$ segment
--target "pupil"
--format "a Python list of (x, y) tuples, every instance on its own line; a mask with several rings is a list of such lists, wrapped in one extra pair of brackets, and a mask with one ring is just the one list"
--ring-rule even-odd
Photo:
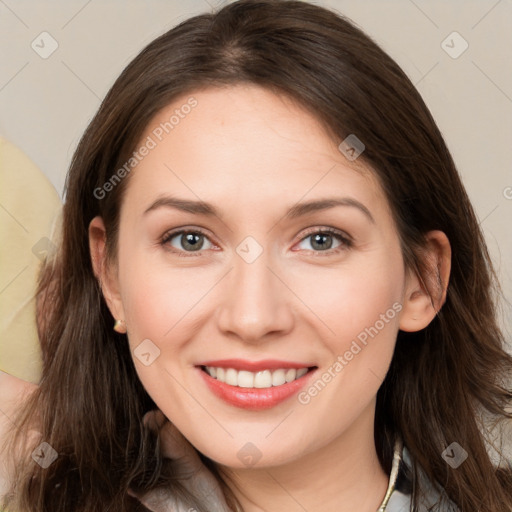
[[(313, 246), (314, 248), (315, 244), (319, 244), (318, 249), (319, 247), (322, 251), (323, 250), (331, 248), (332, 244), (332, 240), (331, 235), (327, 234), (316, 234), (314, 237)], [(330, 243), (327, 244), (323, 243), (318, 243), (322, 241), (323, 239), (325, 243), (325, 238), (330, 238)]]
[(187, 244), (191, 250), (198, 250), (201, 248), (202, 244), (198, 243), (200, 238), (202, 235), (190, 233), (185, 235), (184, 236), (186, 241), (183, 245), (184, 248), (187, 248)]

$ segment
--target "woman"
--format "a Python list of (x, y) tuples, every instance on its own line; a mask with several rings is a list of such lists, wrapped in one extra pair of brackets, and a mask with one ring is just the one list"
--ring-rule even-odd
[[(494, 427), (509, 418), (511, 361), (496, 322), (492, 292), (495, 281), (483, 237), (447, 147), (422, 99), (399, 67), (359, 29), (326, 9), (295, 1), (241, 0), (213, 14), (192, 18), (158, 38), (140, 53), (116, 81), (79, 144), (68, 175), (59, 264), (43, 273), (39, 289), (55, 284), (41, 341), (44, 349), (43, 379), (16, 423), (23, 426), (39, 415), (41, 436), (29, 445), (44, 463), (20, 461), (12, 510), (141, 510), (141, 501), (150, 510), (338, 511), (455, 510), (504, 511), (512, 508), (512, 476), (504, 461), (491, 460), (487, 450)], [(181, 434), (193, 445), (180, 444)]]

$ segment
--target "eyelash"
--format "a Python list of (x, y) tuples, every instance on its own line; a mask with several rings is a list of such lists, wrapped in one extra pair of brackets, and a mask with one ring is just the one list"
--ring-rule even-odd
[[(340, 246), (334, 249), (330, 249), (325, 251), (309, 251), (314, 253), (314, 256), (329, 256), (351, 248), (353, 244), (353, 242), (349, 236), (343, 232), (333, 228), (325, 227), (327, 228), (313, 228), (307, 231), (297, 243), (301, 242), (314, 234), (325, 234), (330, 235), (336, 238), (341, 242)], [(208, 235), (200, 229), (187, 230), (183, 229), (169, 232), (165, 234), (160, 242), (162, 246), (166, 246), (166, 249), (180, 257), (190, 257), (202, 255), (203, 251), (204, 250), (189, 252), (178, 250), (167, 245), (169, 241), (178, 235), (187, 234), (199, 234), (209, 239)]]

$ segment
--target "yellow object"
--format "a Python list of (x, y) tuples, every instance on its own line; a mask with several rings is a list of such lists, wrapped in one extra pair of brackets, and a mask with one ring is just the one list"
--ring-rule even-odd
[(36, 325), (35, 295), (38, 273), (45, 256), (54, 252), (59, 227), (62, 203), (57, 192), (46, 177), (25, 154), (5, 139), (0, 136), (0, 323), (0, 370), (31, 383), (39, 383), (41, 374), (41, 354)]

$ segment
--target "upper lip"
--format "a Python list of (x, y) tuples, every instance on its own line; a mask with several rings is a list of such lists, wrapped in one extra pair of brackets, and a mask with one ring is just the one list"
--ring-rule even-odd
[(197, 366), (206, 366), (213, 367), (232, 368), (238, 370), (244, 370), (252, 372), (256, 372), (265, 370), (282, 369), (287, 369), (292, 368), (296, 369), (313, 367), (313, 364), (300, 362), (286, 361), (270, 359), (258, 361), (253, 361), (241, 359), (224, 359), (220, 360), (213, 360), (202, 362)]

